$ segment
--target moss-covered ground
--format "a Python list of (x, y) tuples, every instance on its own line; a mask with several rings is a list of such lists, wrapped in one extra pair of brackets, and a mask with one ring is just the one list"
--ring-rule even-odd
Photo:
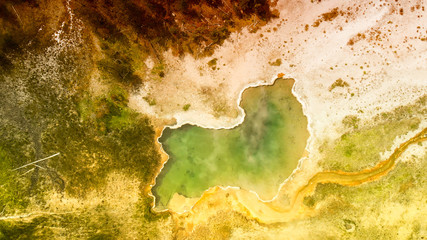
[[(128, 97), (130, 89), (142, 81), (135, 72), (142, 60), (136, 56), (133, 46), (120, 46), (123, 42), (103, 40), (99, 51), (79, 21), (71, 21), (64, 4), (57, 11), (63, 18), (51, 18), (48, 9), (56, 6), (57, 2), (43, 3), (36, 1), (29, 3), (13, 3), (8, 1), (0, 3), (0, 10), (12, 15), (7, 18), (1, 17), (0, 44), (2, 62), (0, 76), (0, 239), (54, 239), (58, 238), (75, 239), (116, 239), (118, 235), (126, 233), (123, 229), (128, 222), (117, 216), (127, 216), (132, 225), (144, 234), (151, 231), (144, 228), (143, 224), (160, 218), (151, 212), (152, 198), (148, 196), (147, 187), (151, 183), (160, 164), (160, 157), (155, 144), (155, 133), (151, 120), (128, 107)], [(102, 190), (111, 185), (108, 177), (119, 173), (125, 179), (137, 179), (129, 183), (133, 190), (115, 189), (126, 196), (134, 193), (135, 198), (117, 198), (119, 204), (109, 201), (111, 194)], [(95, 95), (90, 88), (91, 77), (95, 71), (99, 72), (99, 81), (106, 91)], [(44, 30), (35, 23), (44, 16), (44, 23), (53, 25), (58, 31)], [(26, 164), (56, 154), (60, 155), (22, 168)], [(33, 25), (27, 23), (36, 10), (40, 16), (34, 18)], [(22, 26), (16, 18), (14, 9), (20, 13)], [(60, 200), (54, 203), (51, 198), (59, 194)], [(118, 206), (130, 206), (124, 210)], [(79, 204), (69, 204), (70, 200)], [(40, 30), (38, 34), (32, 30)]]
[(381, 113), (371, 120), (362, 121), (355, 116), (346, 117), (343, 121), (343, 125), (347, 130), (340, 138), (333, 140), (326, 141), (319, 149), (323, 156), (320, 162), (321, 167), (327, 170), (358, 171), (373, 166), (381, 161), (380, 154), (386, 151), (390, 151), (396, 138), (409, 132), (417, 129), (421, 121), (424, 120), (426, 112), (426, 97), (422, 97), (413, 104), (395, 109), (393, 111)]

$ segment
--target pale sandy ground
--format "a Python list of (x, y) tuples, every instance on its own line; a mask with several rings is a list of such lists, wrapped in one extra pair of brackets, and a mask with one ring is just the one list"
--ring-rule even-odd
[[(332, 0), (314, 4), (309, 1), (279, 1), (277, 6), (282, 16), (274, 20), (254, 34), (244, 31), (239, 34), (233, 34), (215, 53), (212, 57), (196, 60), (190, 56), (181, 59), (168, 52), (164, 54), (167, 66), (165, 78), (161, 81), (151, 81), (130, 98), (131, 106), (141, 112), (157, 118), (175, 118), (177, 122), (176, 127), (186, 123), (191, 123), (206, 127), (232, 127), (241, 122), (244, 114), (237, 104), (241, 92), (246, 86), (251, 85), (271, 83), (278, 73), (284, 73), (286, 77), (292, 77), (297, 80), (293, 90), (304, 107), (304, 112), (308, 116), (311, 135), (307, 148), (310, 153), (309, 157), (300, 163), (300, 169), (292, 176), (294, 184), (287, 184), (285, 191), (292, 192), (317, 170), (316, 163), (318, 159), (317, 148), (322, 139), (339, 136), (342, 118), (350, 114), (356, 114), (361, 118), (367, 119), (380, 112), (390, 110), (394, 107), (412, 102), (427, 92), (427, 42), (420, 40), (427, 37), (427, 18), (425, 10), (425, 1), (350, 1)], [(318, 27), (311, 26), (322, 13), (328, 12), (336, 7), (345, 14), (339, 16), (332, 21), (322, 21)], [(337, 88), (330, 92), (328, 89), (339, 77), (350, 84), (348, 88)], [(188, 210), (194, 200), (184, 200), (178, 196), (179, 202), (186, 202), (187, 206), (179, 206), (176, 210)], [(365, 34), (366, 38), (356, 42), (351, 46), (346, 43), (359, 34)], [(217, 71), (208, 67), (207, 62), (214, 58), (218, 58)], [(148, 95), (153, 96), (157, 105), (151, 106), (142, 98)], [(282, 65), (276, 67), (269, 64), (278, 58), (282, 58)], [(191, 104), (190, 110), (185, 113), (181, 108), (187, 103)], [(308, 31), (304, 29), (306, 24), (310, 25)], [(403, 15), (398, 14), (402, 7)]]

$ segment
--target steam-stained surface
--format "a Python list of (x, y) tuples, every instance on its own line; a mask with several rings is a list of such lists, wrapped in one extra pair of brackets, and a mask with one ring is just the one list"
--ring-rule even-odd
[(157, 179), (157, 184), (154, 189), (155, 194), (159, 197), (158, 202), (165, 206), (175, 192), (190, 197), (198, 197), (207, 189), (216, 185), (240, 187), (247, 190), (255, 190), (263, 199), (271, 199), (277, 192), (279, 186), (292, 172), (296, 168), (298, 160), (302, 157), (308, 136), (307, 125), (307, 119), (303, 114), (302, 107), (291, 91), (294, 81), (290, 79), (278, 79), (273, 86), (264, 86), (245, 90), (242, 97), (241, 107), (245, 110), (246, 115), (242, 124), (232, 129), (207, 129), (195, 126), (187, 125), (177, 129), (166, 129), (160, 139), (166, 152), (170, 155), (170, 159)]

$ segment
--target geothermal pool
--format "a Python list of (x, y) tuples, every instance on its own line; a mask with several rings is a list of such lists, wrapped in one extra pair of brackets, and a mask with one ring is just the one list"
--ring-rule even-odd
[(169, 154), (170, 158), (156, 180), (153, 192), (156, 197), (156, 205), (160, 207), (166, 207), (174, 194), (178, 193), (187, 197), (198, 197), (207, 189), (214, 186), (233, 186), (257, 192), (262, 199), (270, 199), (276, 194), (280, 184), (288, 177), (297, 166), (299, 159), (303, 156), (309, 133), (307, 129), (307, 119), (303, 113), (301, 105), (291, 91), (294, 83), (293, 79), (277, 79), (273, 85), (247, 88), (243, 93), (240, 105), (245, 111), (246, 116), (243, 123), (232, 129), (208, 129), (190, 125), (185, 125), (177, 129), (166, 128), (159, 140), (163, 145), (164, 150)]

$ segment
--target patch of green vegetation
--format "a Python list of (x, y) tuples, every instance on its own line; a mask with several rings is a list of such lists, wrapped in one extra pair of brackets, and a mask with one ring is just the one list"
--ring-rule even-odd
[(342, 11), (338, 10), (338, 8), (333, 8), (331, 11), (323, 13), (313, 24), (312, 26), (314, 27), (318, 27), (323, 21), (331, 21), (333, 20), (341, 14), (342, 14)]
[(427, 96), (423, 96), (412, 104), (398, 107), (389, 112), (384, 112), (377, 115), (370, 121), (366, 120), (362, 121), (355, 115), (346, 116), (343, 120), (343, 125), (351, 129), (333, 142), (325, 142), (319, 149), (324, 156), (324, 160), (320, 161), (320, 165), (325, 169), (333, 170), (354, 171), (359, 171), (370, 166), (374, 165), (380, 161), (380, 153), (390, 149), (395, 138), (408, 132), (417, 129), (421, 118), (427, 114)]
[(120, 115), (112, 116), (112, 117), (109, 122), (109, 124), (108, 126), (113, 130), (120, 130), (132, 125), (138, 117), (138, 113), (127, 108), (126, 108), (120, 112)]
[(97, 62), (98, 67), (101, 71), (103, 78), (112, 78), (121, 82), (129, 84), (134, 85), (141, 83), (141, 79), (136, 75), (134, 74), (135, 70), (131, 63), (129, 58), (123, 55), (119, 54), (112, 55), (108, 57), (110, 58), (105, 58)]
[(254, 220), (250, 220), (241, 214), (233, 211), (221, 211), (214, 216), (210, 218), (208, 222), (198, 225), (195, 229), (189, 236), (189, 239), (206, 239), (206, 236), (216, 236), (210, 239), (228, 239), (232, 238), (233, 234), (233, 230), (239, 228), (250, 229), (254, 223)]
[(339, 87), (348, 87), (349, 85), (348, 83), (344, 81), (340, 78), (338, 79), (329, 87), (329, 91), (331, 91), (336, 88)]
[(0, 31), (0, 68), (1, 72), (9, 72), (12, 70), (13, 66), (12, 59), (9, 54), (16, 52), (20, 52), (21, 50), (19, 37), (15, 35), (12, 35), (7, 33), (3, 34)]
[(161, 77), (159, 78), (163, 78), (165, 75), (165, 65), (162, 63), (160, 63), (156, 65), (152, 68), (151, 73), (151, 74)]
[(215, 102), (213, 105), (213, 109), (214, 113), (212, 114), (217, 118), (218, 118), (222, 116), (226, 113), (227, 109), (227, 107), (224, 103), (223, 101), (218, 101), (220, 102)]
[(331, 21), (338, 16), (339, 16), (340, 12), (337, 7), (335, 8), (334, 8), (330, 11), (322, 14), (321, 17), (322, 15), (322, 20), (327, 21)]
[(420, 116), (426, 116), (427, 114), (427, 95), (424, 95), (412, 104), (404, 106), (400, 106), (388, 112), (384, 112), (375, 116), (373, 120), (376, 122), (381, 121), (397, 121), (410, 118), (411, 117), (419, 115)]
[(7, 153), (0, 147), (0, 210), (1, 214), (0, 215), (5, 214), (12, 212), (12, 213), (16, 210), (22, 210), (26, 208), (29, 203), (29, 199), (26, 198), (26, 186), (29, 184), (15, 171), (11, 170), (15, 168), (13, 163), (13, 159), (9, 157)]
[(80, 117), (80, 121), (84, 122), (85, 121), (94, 121), (96, 117), (95, 114), (95, 105), (93, 101), (90, 96), (86, 95), (78, 104), (78, 112)]
[(49, 214), (45, 214), (33, 217), (29, 216), (19, 219), (4, 220), (0, 221), (0, 239), (55, 239), (59, 238), (70, 239), (116, 239), (120, 236), (126, 236), (129, 227), (124, 224), (135, 224), (131, 215), (126, 219), (117, 216), (108, 204), (104, 203), (88, 208), (87, 206), (72, 213)]
[(353, 115), (349, 115), (345, 117), (342, 122), (344, 126), (348, 128), (357, 129), (360, 121), (360, 118), (356, 117), (358, 116)]
[[(423, 234), (420, 230), (419, 222), (423, 220), (423, 212), (425, 208), (421, 207), (425, 202), (424, 196), (427, 192), (425, 185), (427, 182), (427, 177), (423, 170), (427, 167), (427, 154), (420, 158), (413, 157), (410, 161), (404, 162), (398, 162), (394, 169), (380, 180), (356, 186), (343, 186), (336, 184), (319, 184), (316, 189), (314, 195), (305, 197), (304, 204), (311, 208), (318, 208), (318, 215), (305, 223), (314, 226), (319, 223), (326, 223), (330, 228), (325, 231), (331, 231), (338, 230), (342, 237), (354, 239), (380, 239), (385, 237), (392, 239), (397, 238), (408, 239), (417, 239)], [(396, 206), (404, 212), (406, 212), (405, 208), (412, 209), (409, 211), (415, 211), (411, 215), (401, 214), (396, 215), (392, 214), (388, 215), (388, 211), (393, 213)], [(355, 230), (349, 231), (350, 225), (355, 225)], [(398, 231), (405, 228), (409, 231)]]
[(146, 237), (148, 232), (152, 231), (152, 237), (157, 236), (159, 230), (155, 229), (157, 222), (167, 219), (170, 215), (167, 213), (152, 213), (149, 207), (153, 203), (151, 198), (142, 197), (134, 207), (123, 212), (117, 212), (123, 209), (114, 209), (106, 201), (93, 206), (84, 206), (72, 212), (54, 214), (46, 213), (41, 215), (27, 216), (20, 218), (5, 220), (0, 220), (0, 239), (55, 239), (59, 238), (70, 239), (127, 239), (132, 238), (136, 235)]
[(270, 62), (268, 63), (272, 66), (280, 66), (282, 64), (282, 60), (280, 58), (276, 59), (274, 62)]
[(216, 58), (211, 59), (208, 63), (208, 66), (212, 68), (214, 70), (215, 70), (217, 65), (217, 60), (219, 59)]
[[(144, 61), (147, 55), (137, 44), (133, 43), (122, 37), (115, 39), (100, 39), (100, 46), (104, 57), (97, 62), (97, 66), (100, 71), (103, 78), (112, 82), (118, 82), (128, 86), (135, 87), (142, 83), (142, 79), (136, 72), (137, 70), (146, 68), (145, 67)], [(144, 71), (137, 71), (140, 73)]]
[(152, 106), (156, 105), (156, 101), (152, 96), (149, 95), (142, 98), (145, 100), (150, 106)]
[(324, 153), (324, 159), (319, 164), (325, 169), (331, 170), (354, 171), (359, 171), (367, 167), (371, 167), (380, 161), (380, 153), (388, 150), (392, 150), (391, 147), (395, 138), (417, 128), (420, 122), (419, 118), (412, 118), (395, 122), (385, 122), (375, 126), (367, 127), (369, 126), (353, 130), (343, 135), (332, 143), (326, 143), (326, 146), (322, 146), (322, 150)]
[[(106, 176), (113, 171), (136, 177), (142, 182), (141, 189), (152, 181), (160, 160), (155, 143), (154, 129), (149, 119), (128, 107), (128, 93), (130, 84), (125, 73), (134, 74), (134, 67), (143, 63), (127, 45), (123, 46), (116, 42), (101, 42), (101, 47), (105, 53), (104, 58), (96, 63), (94, 59), (88, 59), (85, 47), (68, 47), (21, 57), (14, 59), (14, 66), (11, 71), (0, 76), (0, 113), (1, 117), (0, 122), (0, 147), (2, 154), (0, 177), (5, 184), (0, 190), (0, 212), (6, 207), (4, 213), (9, 214), (25, 208), (31, 196), (37, 204), (43, 205), (45, 192), (56, 191), (75, 197), (83, 197), (88, 193), (104, 185)], [(88, 86), (89, 78), (94, 69), (89, 67), (98, 67), (108, 90), (106, 94), (99, 96), (91, 96)], [(40, 168), (32, 166), (14, 171), (9, 170), (59, 152), (60, 155), (40, 163)], [(18, 93), (11, 89), (21, 89)]]
[(102, 121), (106, 121), (107, 125), (109, 125), (112, 118), (116, 117), (116, 118), (122, 115), (126, 109), (128, 102), (128, 92), (124, 89), (119, 86), (111, 86), (109, 92), (104, 96), (98, 97), (95, 101), (96, 106), (95, 107), (96, 115), (97, 119)]
[(315, 198), (314, 197), (310, 195), (311, 196), (308, 196), (304, 197), (303, 202), (303, 204), (309, 207), (314, 207), (314, 206), (316, 202)]
[(216, 58), (211, 59), (208, 63), (208, 66), (211, 67), (213, 67), (217, 65), (217, 60), (219, 59)]
[(112, 240), (116, 239), (114, 235), (105, 233), (97, 233), (87, 239), (90, 240)]
[(224, 27), (220, 27), (222, 28), (218, 28), (211, 32), (210, 37), (213, 42), (217, 44), (222, 45), (226, 38), (227, 39), (231, 33), (228, 28)]
[(135, 217), (139, 219), (143, 219), (149, 222), (154, 222), (159, 220), (163, 220), (171, 216), (166, 212), (157, 212), (153, 211), (153, 198), (149, 197), (144, 197), (146, 198), (141, 198), (136, 205), (137, 211), (135, 211), (134, 216)]
[(21, 221), (0, 221), (0, 239), (20, 239), (53, 238), (53, 231), (49, 228), (43, 228), (42, 225), (48, 220), (44, 217), (38, 217), (29, 222)]
[[(153, 176), (157, 165), (160, 159), (154, 144), (154, 131), (148, 119), (128, 107), (128, 94), (126, 90), (118, 85), (110, 87), (110, 91), (106, 95), (97, 97), (92, 100), (84, 97), (78, 105), (79, 119), (68, 118), (61, 120), (60, 127), (48, 129), (44, 134), (43, 145), (48, 148), (61, 152), (61, 158), (52, 160), (50, 164), (65, 178), (67, 191), (71, 194), (83, 195), (87, 192), (104, 184), (105, 178), (108, 173), (115, 170), (121, 171), (132, 176), (136, 176), (143, 182), (148, 184)], [(75, 166), (80, 166), (76, 170)]]
[(191, 106), (191, 104), (185, 104), (183, 107), (184, 112), (185, 111), (188, 111)]
[(384, 112), (375, 116), (372, 121), (361, 121), (357, 116), (353, 115), (348, 116), (343, 119), (344, 126), (350, 129), (338, 139), (331, 142), (325, 142), (319, 149), (323, 156), (323, 160), (318, 164), (325, 169), (332, 170), (355, 171), (359, 171), (363, 169), (374, 165), (380, 161), (380, 153), (391, 150), (394, 139), (399, 136), (417, 129), (421, 120), (427, 113), (427, 96), (423, 96), (412, 104), (398, 107), (389, 112)]

